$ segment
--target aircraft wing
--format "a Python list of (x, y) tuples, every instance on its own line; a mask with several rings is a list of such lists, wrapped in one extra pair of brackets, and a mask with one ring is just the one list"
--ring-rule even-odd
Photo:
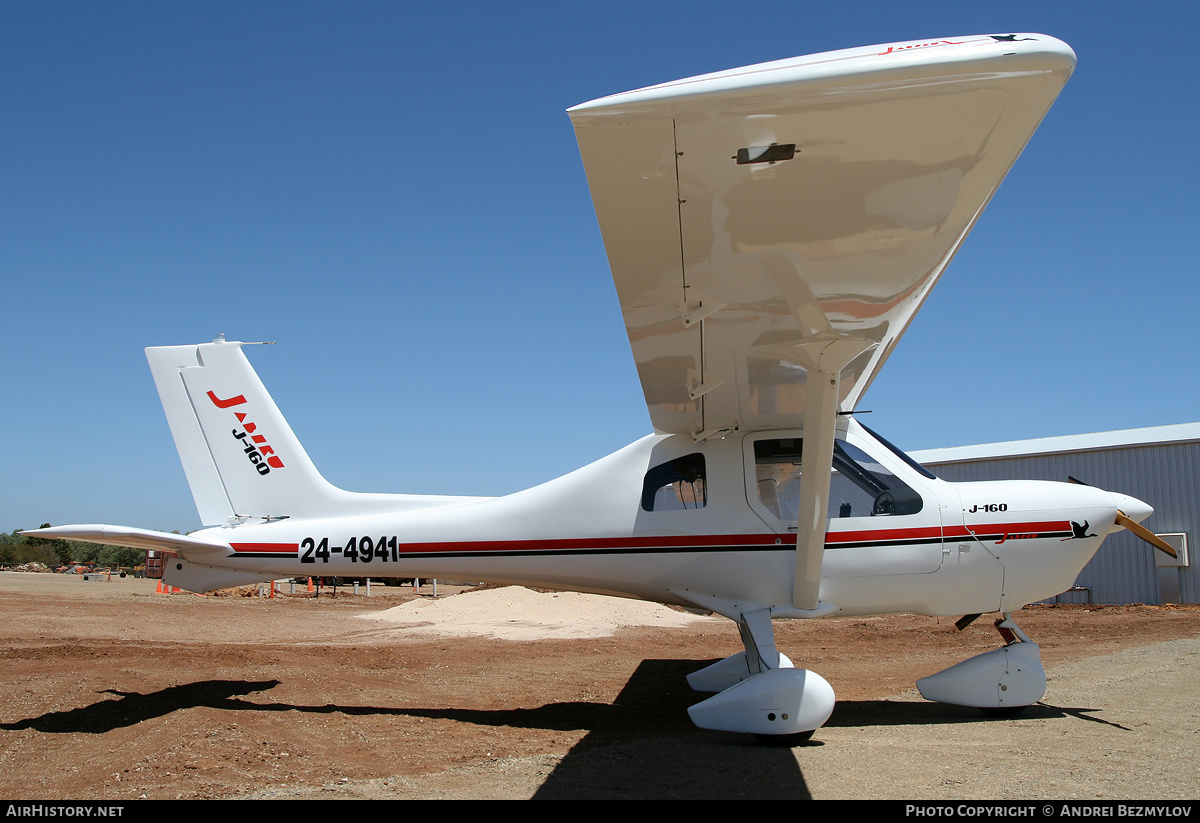
[(773, 62), (668, 83), (599, 99), (569, 109), (653, 425), (657, 431), (705, 437), (734, 430), (803, 426), (806, 367), (827, 356), (821, 371), (839, 373), (838, 409), (854, 408), (1071, 74), (1076, 56), (1066, 44), (1042, 34), (972, 36), (868, 47)]

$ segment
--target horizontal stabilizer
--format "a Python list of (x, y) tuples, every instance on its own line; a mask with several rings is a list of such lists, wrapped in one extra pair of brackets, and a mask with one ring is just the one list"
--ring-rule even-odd
[(22, 535), (55, 539), (74, 540), (138, 549), (164, 551), (191, 557), (199, 555), (213, 556), (217, 553), (227, 553), (232, 551), (229, 544), (214, 540), (125, 526), (98, 524), (86, 524), (54, 527), (23, 531)]
[(244, 569), (231, 569), (216, 565), (233, 552), (230, 545), (225, 542), (131, 527), (100, 524), (62, 526), (24, 531), (25, 535), (54, 539), (75, 540), (170, 553), (177, 555), (163, 570), (163, 583), (197, 593), (203, 593), (227, 587), (249, 585), (270, 580), (276, 577), (276, 573)]

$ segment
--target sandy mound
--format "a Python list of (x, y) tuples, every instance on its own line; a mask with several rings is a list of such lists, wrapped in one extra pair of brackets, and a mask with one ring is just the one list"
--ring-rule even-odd
[(511, 640), (532, 640), (550, 638), (592, 638), (610, 636), (620, 627), (682, 627), (698, 621), (713, 619), (675, 611), (664, 606), (636, 600), (570, 592), (538, 593), (522, 587), (513, 586), (465, 593), (448, 598), (412, 601), (390, 609), (362, 616), (366, 619), (386, 622), (416, 633), (446, 636), (489, 636)]

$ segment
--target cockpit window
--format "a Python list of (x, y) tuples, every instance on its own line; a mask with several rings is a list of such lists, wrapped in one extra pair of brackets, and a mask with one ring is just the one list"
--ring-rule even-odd
[[(828, 516), (835, 518), (915, 514), (921, 510), (923, 503), (921, 496), (860, 448), (843, 440), (837, 440), (835, 444), (831, 479)], [(754, 441), (757, 492), (760, 502), (778, 518), (785, 521), (795, 521), (798, 517), (802, 452), (802, 438)]]
[(661, 511), (697, 509), (706, 505), (707, 500), (704, 456), (700, 453), (693, 453), (659, 465), (649, 470), (645, 476), (641, 500), (643, 509), (647, 511)]
[[(831, 479), (830, 498), (830, 517), (897, 515), (916, 514), (924, 504), (921, 496), (860, 448), (846, 441), (836, 441), (833, 462), (834, 473)], [(837, 513), (832, 512), (836, 501)]]

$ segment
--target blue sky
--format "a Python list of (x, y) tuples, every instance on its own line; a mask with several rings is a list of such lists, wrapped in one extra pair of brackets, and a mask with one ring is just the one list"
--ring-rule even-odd
[(48, 523), (105, 522), (189, 531), (199, 524), (141, 349), (227, 338), (279, 343), (247, 352), (319, 468), (333, 484), (359, 491), (502, 494), (542, 482), (607, 454), (650, 430), (566, 108), (604, 94), (756, 62), (879, 42), (992, 32), (1041, 31), (1069, 42), (1080, 58), (1077, 72), (862, 404), (871, 425), (908, 450), (1200, 420), (1191, 317), (1197, 302), (1197, 5), (1189, 3), (862, 3), (758, 5), (741, 14), (726, 2), (644, 2), (411, 4), (396, 2), (7, 2), (0, 9), (0, 277), (6, 300), (0, 532)]

